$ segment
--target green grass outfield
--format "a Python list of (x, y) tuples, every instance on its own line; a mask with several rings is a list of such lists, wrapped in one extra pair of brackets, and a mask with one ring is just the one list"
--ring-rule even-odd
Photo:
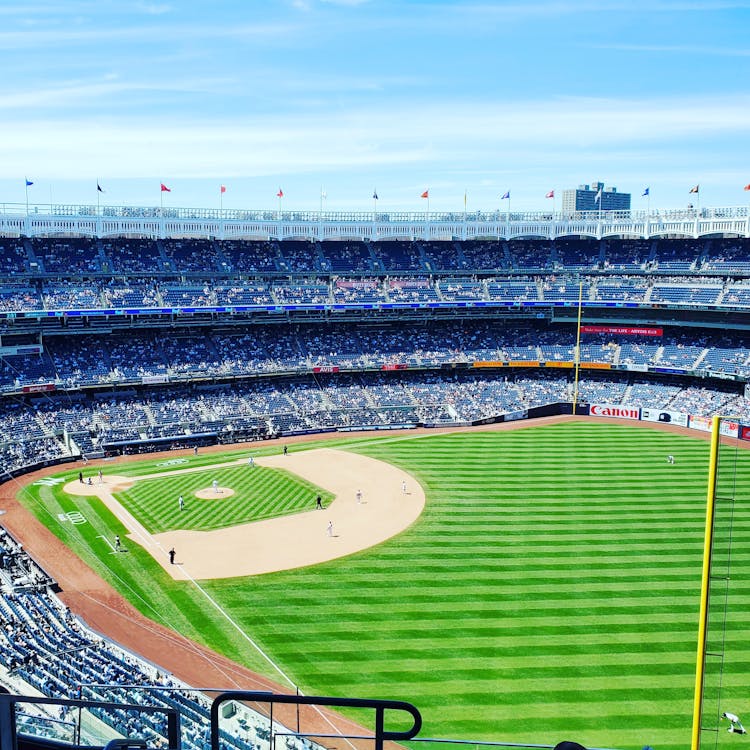
[[(498, 431), (340, 439), (303, 446), (337, 445), (397, 464), (417, 476), (429, 498), (422, 519), (401, 535), (375, 548), (312, 568), (255, 577), (201, 582), (206, 590), (306, 693), (405, 699), (416, 704), (426, 718), (422, 736), (549, 744), (572, 738), (588, 746), (682, 750), (689, 745), (709, 446), (704, 440), (642, 427), (583, 422)], [(110, 555), (99, 537), (126, 531), (98, 502), (65, 496), (58, 487), (32, 486), (21, 498), (52, 530), (147, 615), (278, 680), (278, 675), (228, 623), (207, 606), (195, 587), (169, 579), (138, 546), (125, 555)], [(750, 667), (750, 517), (746, 500), (750, 486), (749, 455), (737, 455), (739, 502), (735, 514), (723, 709), (748, 715), (747, 675)], [(143, 474), (170, 468), (153, 459), (142, 464), (113, 464), (112, 474)], [(161, 493), (175, 510), (180, 477), (161, 479)], [(87, 524), (58, 523), (58, 512), (81, 511)], [(189, 457), (187, 465), (208, 465), (233, 455)], [(721, 730), (719, 745), (743, 740)]]

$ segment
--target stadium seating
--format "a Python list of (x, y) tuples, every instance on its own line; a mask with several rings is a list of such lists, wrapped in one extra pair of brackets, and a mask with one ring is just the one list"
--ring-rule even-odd
[[(739, 239), (683, 240), (559, 239), (375, 241), (242, 239), (56, 238), (0, 238), (6, 275), (0, 278), (0, 313), (49, 315), (20, 327), (8, 316), (0, 326), (6, 348), (0, 358), (0, 418), (6, 430), (2, 450), (10, 469), (112, 448), (147, 449), (150, 441), (208, 436), (214, 440), (260, 438), (277, 433), (358, 426), (472, 421), (555, 400), (571, 400), (569, 376), (533, 372), (538, 363), (570, 366), (576, 356), (573, 329), (527, 318), (488, 320), (472, 315), (459, 321), (432, 319), (430, 306), (503, 305), (576, 306), (581, 290), (585, 305), (636, 305), (655, 310), (750, 309), (750, 281), (742, 264), (749, 242)], [(750, 344), (743, 334), (727, 329), (707, 340), (696, 312), (697, 328), (668, 326), (662, 336), (583, 334), (578, 355), (583, 365), (624, 368), (630, 372), (581, 381), (583, 397), (680, 408), (680, 393), (696, 414), (706, 415), (730, 405), (737, 415), (749, 411), (739, 387), (727, 394), (720, 381), (673, 384), (644, 380), (643, 369), (750, 378)], [(317, 318), (287, 317), (267, 327), (260, 318), (237, 319), (236, 312), (258, 306), (270, 314), (297, 305), (309, 306)], [(427, 308), (406, 325), (373, 308), (390, 304)], [(474, 363), (521, 364), (533, 370), (491, 370), (471, 375)], [(369, 316), (338, 322), (331, 315), (350, 308), (367, 309)], [(114, 311), (114, 323), (130, 322), (127, 329), (87, 315), (96, 310)], [(44, 331), (42, 353), (22, 353), (24, 344), (37, 344)], [(199, 320), (190, 317), (218, 307), (231, 310)], [(166, 318), (173, 309), (186, 313)]]
[[(25, 693), (35, 690), (51, 698), (75, 698), (167, 708), (179, 708), (182, 746), (188, 750), (209, 750), (209, 700), (202, 694), (160, 672), (159, 668), (142, 660), (90, 630), (84, 622), (74, 616), (52, 591), (54, 583), (4, 528), (0, 527), (0, 621), (0, 665), (14, 685)], [(112, 711), (96, 711), (95, 715), (123, 737), (145, 739), (149, 747), (166, 747), (167, 726), (163, 714), (133, 713), (119, 708)], [(257, 740), (267, 736), (268, 720), (252, 710), (243, 709), (244, 722), (233, 732), (222, 731), (222, 746), (230, 750), (258, 750)], [(68, 717), (64, 710), (59, 718), (64, 722)], [(286, 743), (291, 750), (297, 745)]]

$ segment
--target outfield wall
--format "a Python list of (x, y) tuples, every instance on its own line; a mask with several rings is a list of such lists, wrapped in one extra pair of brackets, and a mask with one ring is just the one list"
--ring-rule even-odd
[[(703, 432), (712, 432), (712, 418), (675, 411), (607, 404), (594, 403), (589, 405), (579, 406), (578, 413), (586, 413), (590, 416), (607, 418), (630, 419), (635, 421), (654, 422), (669, 424)], [(720, 426), (720, 432), (722, 436), (744, 440), (750, 440), (750, 426), (731, 419), (731, 414), (726, 418), (722, 419)]]
[[(227, 443), (220, 439), (218, 433), (203, 433), (189, 437), (159, 438), (108, 444), (104, 453), (88, 456), (94, 458), (138, 454), (144, 455), (174, 450), (222, 444), (226, 445), (318, 434), (373, 432), (400, 430), (431, 429), (456, 429), (567, 415), (576, 415), (666, 424), (710, 434), (712, 427), (712, 418), (677, 411), (606, 403), (576, 404), (574, 409), (573, 402), (556, 402), (537, 407), (510, 412), (472, 421), (438, 422), (424, 422), (378, 425), (360, 425), (336, 428), (324, 427), (286, 433), (270, 434), (254, 438), (243, 435), (240, 440)], [(750, 442), (750, 425), (737, 420), (732, 420), (730, 415), (720, 422), (720, 435)], [(15, 478), (43, 468), (72, 462), (81, 459), (81, 454), (35, 462), (20, 469), (5, 472), (9, 478)]]

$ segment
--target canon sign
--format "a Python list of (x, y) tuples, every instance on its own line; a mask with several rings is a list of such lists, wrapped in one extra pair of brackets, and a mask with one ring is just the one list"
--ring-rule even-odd
[(589, 411), (590, 415), (597, 416), (622, 418), (635, 420), (639, 420), (640, 416), (640, 412), (638, 407), (627, 407), (614, 405), (600, 404), (591, 404)]

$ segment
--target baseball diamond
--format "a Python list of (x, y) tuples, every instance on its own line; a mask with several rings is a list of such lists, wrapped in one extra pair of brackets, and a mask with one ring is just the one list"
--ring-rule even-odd
[[(535, 728), (519, 725), (515, 717), (530, 701), (549, 732), (572, 721), (589, 745), (636, 745), (646, 733), (662, 747), (679, 747), (687, 730), (681, 716), (689, 710), (701, 545), (707, 445), (681, 428), (655, 423), (660, 429), (580, 419), (532, 427), (518, 423), (447, 434), (408, 433), (294, 442), (286, 458), (273, 443), (257, 450), (258, 464), (282, 466), (298, 457), (327, 475), (347, 474), (347, 455), (357, 466), (335, 496), (348, 502), (350, 512), (377, 512), (383, 469), (375, 471), (371, 490), (356, 462), (363, 457), (405, 468), (411, 488), (423, 487), (427, 504), (411, 525), (373, 547), (294, 570), (200, 581), (200, 588), (162, 573), (169, 567), (128, 537), (128, 555), (105, 555), (93, 532), (129, 534), (129, 528), (103, 504), (90, 506), (90, 538), (46, 514), (77, 500), (58, 485), (28, 485), (19, 496), (59, 537), (126, 596), (139, 591), (132, 603), (149, 617), (217, 649), (273, 679), (283, 673), (307, 691), (345, 690), (352, 694), (411, 696), (423, 709), (428, 732), (439, 737), (458, 734), (466, 721), (478, 732), (531, 743)], [(106, 478), (143, 475), (153, 481), (152, 462), (118, 461), (103, 464)], [(248, 473), (243, 458), (217, 452), (201, 455), (200, 486), (229, 459)], [(316, 546), (326, 547), (324, 523), (330, 516), (309, 506), (295, 515), (312, 521)], [(168, 467), (158, 480), (164, 496), (175, 497), (171, 483), (190, 475), (190, 464)], [(63, 597), (87, 611), (98, 608), (78, 595), (69, 570), (63, 573)], [(225, 615), (268, 655), (275, 667), (238, 639)], [(728, 692), (742, 691), (742, 670), (738, 667), (725, 676)], [(735, 644), (742, 649), (745, 618), (738, 619)], [(368, 502), (359, 507), (353, 497), (361, 484)], [(746, 456), (740, 453), (743, 492), (747, 484)], [(196, 564), (175, 544), (188, 572)], [(347, 526), (336, 518), (336, 533), (346, 538)], [(394, 501), (403, 500), (397, 469)], [(663, 461), (668, 453), (680, 458), (674, 467)], [(224, 614), (206, 605), (203, 590)], [(743, 602), (744, 586), (732, 593)], [(638, 709), (622, 714), (623, 703)], [(334, 458), (322, 463), (320, 450)]]

